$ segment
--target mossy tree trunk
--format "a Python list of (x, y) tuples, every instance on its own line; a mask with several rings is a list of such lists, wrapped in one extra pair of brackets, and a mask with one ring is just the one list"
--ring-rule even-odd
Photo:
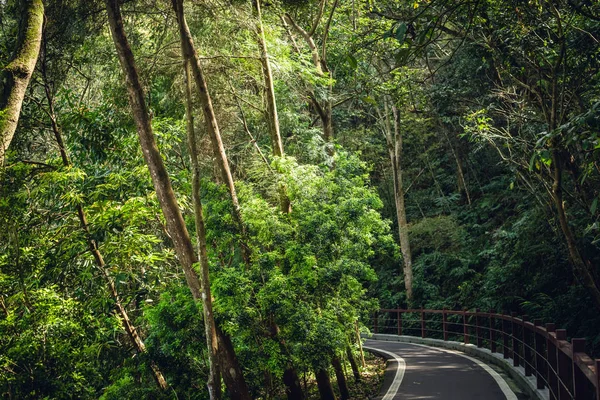
[(40, 50), (42, 36), (44, 16), (44, 8), (42, 0), (22, 0), (23, 14), (19, 28), (15, 57), (3, 68), (0, 83), (0, 166), (4, 164), (5, 154), (13, 138), (18, 122), (25, 93), (37, 62)]

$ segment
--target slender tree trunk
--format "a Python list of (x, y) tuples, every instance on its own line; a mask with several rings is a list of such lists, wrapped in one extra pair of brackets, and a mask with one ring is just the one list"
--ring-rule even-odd
[(346, 355), (350, 363), (353, 374), (353, 376), (355, 380), (355, 382), (360, 382), (361, 379), (360, 372), (350, 345), (346, 345)]
[(395, 202), (401, 251), (403, 258), (403, 267), (405, 286), (407, 297), (407, 303), (412, 303), (413, 293), (412, 289), (413, 283), (412, 258), (408, 231), (405, 204), (401, 162), (403, 150), (403, 146), (402, 135), (399, 129), (398, 112), (396, 107), (392, 102), (391, 106), (393, 118), (393, 132), (389, 121), (388, 103), (386, 98), (384, 101), (385, 112), (384, 119), (386, 140), (392, 168), (393, 176)]
[(216, 328), (212, 308), (212, 298), (210, 284), (208, 255), (207, 251), (206, 234), (201, 201), (200, 196), (200, 169), (197, 156), (198, 152), (194, 125), (191, 86), (189, 66), (189, 62), (184, 60), (185, 82), (185, 97), (186, 121), (189, 151), (192, 171), (192, 202), (193, 202), (198, 252), (200, 260), (201, 282), (204, 321), (207, 346), (209, 357), (209, 377), (207, 383), (209, 394), (211, 399), (221, 399), (220, 387), (221, 388), (217, 357), (218, 351), (218, 342), (216, 334)]
[[(105, 0), (111, 32), (122, 68), (125, 73), (129, 98), (143, 153), (166, 221), (167, 229), (174, 243), (175, 250), (184, 271), (188, 285), (195, 300), (200, 300), (202, 296), (200, 281), (193, 267), (197, 261), (189, 235), (179, 208), (176, 201), (166, 169), (163, 163), (155, 141), (142, 89), (132, 53), (125, 34), (118, 0)], [(250, 399), (249, 392), (229, 339), (216, 326), (222, 375), (230, 392), (240, 395), (236, 399)]]
[[(271, 139), (272, 151), (274, 156), (282, 157), (284, 153), (283, 143), (281, 137), (279, 121), (274, 86), (272, 72), (270, 65), (268, 52), (265, 39), (263, 26), (260, 0), (253, 0), (253, 8), (256, 19), (257, 17), (256, 28), (256, 34), (261, 56), (261, 62), (266, 91), (267, 109), (267, 119)], [(290, 203), (285, 186), (281, 184), (279, 188), (280, 200), (280, 207), (283, 213), (287, 213), (291, 212)]]
[(320, 368), (315, 371), (315, 375), (320, 396), (321, 400), (337, 400), (334, 392), (332, 386), (330, 379), (329, 374), (326, 369)]
[(560, 226), (566, 242), (570, 259), (575, 271), (576, 275), (590, 294), (597, 308), (600, 309), (600, 289), (592, 271), (592, 267), (589, 262), (585, 261), (578, 248), (575, 237), (569, 224), (564, 205), (562, 190), (562, 180), (563, 166), (559, 151), (555, 149), (552, 153), (553, 179), (552, 192), (553, 201), (557, 211)]
[[(84, 210), (82, 205), (78, 204), (76, 208), (81, 227), (84, 232), (89, 249), (93, 256), (97, 266), (101, 272), (105, 280), (121, 321), (126, 332), (138, 354), (146, 353), (146, 347), (138, 333), (136, 328), (131, 321), (125, 308), (122, 303), (114, 282), (107, 269), (102, 255), (99, 250), (96, 242), (92, 237)], [(48, 115), (51, 122), (51, 126), (57, 143), (63, 164), (66, 168), (71, 165), (70, 159), (65, 147), (61, 129), (60, 128), (55, 114), (53, 97), (47, 84), (45, 73), (45, 67), (43, 67), (43, 74), (46, 97), (48, 102)], [(155, 361), (150, 359), (150, 365), (153, 376), (159, 387), (165, 391), (168, 387), (167, 382)]]
[(41, 44), (44, 15), (44, 8), (42, 0), (22, 0), (24, 14), (21, 19), (15, 53), (15, 57), (3, 69), (0, 79), (0, 167), (4, 164), (5, 153), (13, 139), (20, 115), (23, 99), (38, 58)]
[(355, 321), (355, 331), (357, 342), (359, 346), (359, 350), (361, 365), (364, 369), (366, 366), (366, 364), (364, 356), (364, 351), (362, 345), (359, 328), (358, 321)]
[(234, 217), (239, 227), (242, 237), (242, 242), (241, 246), (243, 258), (247, 264), (250, 262), (250, 254), (249, 249), (246, 244), (246, 233), (242, 218), (237, 194), (220, 133), (220, 130), (217, 122), (207, 84), (185, 17), (183, 7), (183, 0), (172, 0), (172, 6), (176, 14), (180, 35), (182, 52), (185, 60), (189, 60), (197, 91), (198, 96), (201, 103), (207, 129), (220, 170), (221, 176), (229, 191), (234, 208)]
[(340, 392), (341, 399), (346, 400), (350, 398), (349, 393), (345, 375), (343, 370), (341, 360), (336, 354), (332, 359), (332, 365), (334, 369), (336, 376), (337, 382)]

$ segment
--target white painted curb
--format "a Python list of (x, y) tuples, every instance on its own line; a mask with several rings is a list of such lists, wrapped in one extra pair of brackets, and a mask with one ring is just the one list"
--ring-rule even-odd
[(406, 366), (405, 360), (396, 354), (384, 350), (373, 348), (367, 346), (363, 346), (363, 349), (370, 350), (388, 355), (392, 359), (396, 361), (398, 365), (393, 381), (390, 387), (386, 393), (381, 400), (392, 400), (396, 394), (401, 384), (405, 374)]

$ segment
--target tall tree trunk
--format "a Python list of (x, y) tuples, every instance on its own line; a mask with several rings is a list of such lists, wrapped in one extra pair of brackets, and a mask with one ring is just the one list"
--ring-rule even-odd
[(217, 326), (216, 330), (219, 348), (219, 358), (221, 373), (229, 394), (230, 400), (250, 400), (252, 399), (245, 381), (230, 338)]
[(343, 370), (341, 360), (336, 354), (332, 359), (332, 365), (334, 369), (336, 376), (337, 382), (340, 392), (341, 399), (346, 400), (350, 398), (349, 393), (345, 375)]
[(3, 69), (0, 79), (0, 167), (4, 164), (5, 153), (13, 139), (20, 115), (23, 99), (38, 58), (41, 44), (44, 16), (44, 8), (42, 0), (22, 0), (23, 12), (19, 28), (15, 57)]
[(355, 326), (355, 331), (357, 342), (359, 346), (359, 350), (361, 365), (364, 369), (366, 366), (366, 364), (364, 356), (364, 352), (363, 348), (360, 334), (358, 321), (355, 321), (354, 328)]
[[(96, 265), (101, 272), (105, 280), (123, 326), (137, 353), (142, 354), (146, 353), (146, 348), (136, 328), (131, 321), (125, 308), (123, 305), (113, 280), (107, 269), (102, 255), (98, 247), (96, 242), (92, 237), (84, 210), (82, 205), (78, 204), (76, 208), (81, 227), (84, 232), (88, 247), (94, 258)], [(54, 107), (54, 100), (47, 82), (45, 71), (45, 59), (43, 69), (43, 75), (45, 92), (48, 103), (48, 114), (51, 124), (52, 130), (59, 148), (62, 162), (66, 168), (72, 165), (65, 146), (61, 130), (56, 117)], [(159, 387), (165, 391), (168, 387), (166, 380), (154, 360), (150, 360), (150, 365), (153, 376)]]
[[(263, 28), (261, 8), (260, 0), (253, 0), (253, 11), (257, 19), (256, 26), (256, 34), (260, 52), (263, 75), (265, 83), (267, 106), (267, 118), (271, 141), (273, 155), (280, 157), (284, 155), (283, 143), (281, 137), (279, 121), (274, 86), (272, 72), (270, 65), (268, 52)], [(280, 199), (280, 207), (283, 213), (287, 213), (291, 212), (290, 203), (285, 186), (280, 185), (279, 189)]]
[(247, 265), (250, 261), (250, 256), (249, 249), (246, 244), (246, 231), (243, 222), (237, 194), (220, 133), (220, 130), (217, 122), (207, 84), (185, 17), (183, 6), (183, 0), (172, 0), (172, 6), (176, 14), (179, 30), (181, 43), (182, 53), (185, 60), (189, 60), (197, 91), (198, 96), (201, 103), (207, 129), (220, 170), (221, 176), (229, 191), (234, 208), (234, 217), (239, 227), (242, 237), (241, 247), (243, 257)]
[(356, 382), (360, 382), (361, 379), (360, 372), (350, 345), (346, 345), (346, 355), (350, 363), (353, 374), (353, 376)]
[(553, 181), (552, 190), (552, 198), (557, 211), (560, 226), (566, 242), (570, 260), (574, 268), (576, 275), (592, 297), (595, 305), (600, 311), (600, 288), (594, 276), (591, 264), (583, 258), (578, 248), (575, 237), (569, 224), (564, 205), (562, 186), (563, 162), (560, 156), (559, 150), (555, 149), (552, 153)]
[[(166, 221), (166, 227), (173, 241), (177, 256), (183, 268), (187, 283), (195, 300), (200, 300), (202, 296), (200, 281), (192, 265), (198, 261), (194, 252), (192, 243), (179, 208), (165, 167), (163, 163), (155, 141), (142, 89), (132, 53), (125, 34), (118, 0), (105, 0), (111, 32), (122, 68), (125, 74), (130, 103), (144, 157), (149, 168), (154, 187)], [(218, 346), (220, 350), (219, 357), (228, 363), (221, 363), (221, 371), (230, 392), (240, 393), (239, 399), (250, 399), (246, 384), (229, 339), (217, 328)]]
[(218, 351), (218, 342), (216, 334), (216, 327), (213, 314), (209, 272), (209, 265), (206, 238), (206, 234), (200, 195), (200, 169), (197, 156), (198, 151), (194, 125), (191, 86), (189, 64), (189, 60), (184, 61), (186, 123), (189, 149), (192, 172), (192, 199), (194, 210), (195, 223), (197, 239), (197, 245), (200, 261), (201, 283), (204, 321), (207, 346), (209, 357), (209, 377), (207, 383), (210, 399), (220, 399), (221, 395), (220, 390), (221, 388), (217, 357)]
[(320, 396), (321, 400), (337, 400), (334, 392), (332, 386), (330, 379), (329, 374), (325, 368), (319, 368), (315, 371), (315, 375)]
[[(412, 258), (408, 230), (405, 205), (401, 160), (402, 160), (403, 146), (402, 135), (399, 129), (399, 125), (398, 110), (393, 102), (388, 108), (388, 100), (384, 98), (384, 120), (386, 140), (392, 168), (394, 188), (394, 193), (399, 235), (399, 239), (404, 266), (403, 267), (405, 286), (408, 305), (412, 304), (413, 292), (412, 288), (413, 284)], [(393, 132), (390, 123), (388, 110), (391, 107), (392, 112)]]
[(304, 394), (302, 389), (300, 383), (299, 377), (295, 368), (289, 367), (285, 369), (283, 376), (283, 381), (286, 387), (287, 400), (300, 400), (304, 399)]

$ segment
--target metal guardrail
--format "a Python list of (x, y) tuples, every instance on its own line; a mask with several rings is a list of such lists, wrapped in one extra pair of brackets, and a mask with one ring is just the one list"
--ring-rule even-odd
[(548, 388), (551, 400), (600, 400), (600, 359), (593, 360), (585, 351), (586, 339), (574, 338), (568, 343), (566, 329), (557, 329), (554, 323), (546, 323), (543, 327), (541, 319), (530, 321), (526, 315), (518, 318), (516, 313), (506, 314), (492, 312), (443, 310), (417, 309), (381, 309), (374, 315), (371, 326), (374, 333), (389, 333), (403, 335), (439, 338), (446, 341), (460, 339), (467, 345), (473, 338), (477, 347), (487, 347), (493, 353), (501, 353), (505, 359), (512, 359), (515, 367), (523, 367), (526, 376), (535, 376), (538, 389)]

